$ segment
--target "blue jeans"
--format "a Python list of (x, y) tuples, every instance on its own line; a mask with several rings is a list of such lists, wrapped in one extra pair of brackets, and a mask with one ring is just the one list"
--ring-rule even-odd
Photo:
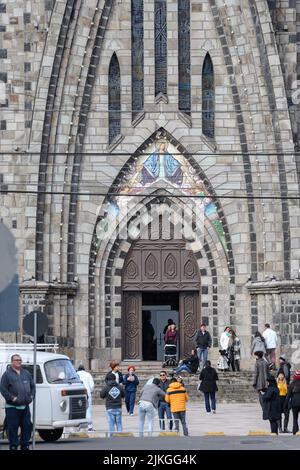
[(125, 402), (126, 408), (128, 413), (133, 413), (135, 404), (136, 392), (137, 391), (132, 392), (128, 391), (125, 390)]
[(118, 408), (114, 409), (106, 409), (109, 428), (109, 438), (115, 430), (118, 432), (122, 432), (122, 410), (121, 408)]
[(172, 415), (169, 404), (165, 402), (160, 402), (159, 405), (158, 410), (158, 414), (160, 426), (160, 429), (165, 430), (165, 423), (164, 418), (166, 413), (166, 416), (169, 421), (169, 430), (172, 430), (173, 426)]
[(180, 365), (178, 368), (177, 368), (175, 372), (177, 373), (175, 374), (181, 373), (179, 372), (185, 371), (189, 373), (191, 373), (191, 371), (189, 367), (185, 364)]
[(197, 353), (199, 361), (199, 368), (201, 363), (201, 358), (203, 354), (203, 367), (207, 366), (206, 365), (207, 358), (208, 354), (208, 352), (207, 348), (203, 349), (204, 348), (197, 348)]
[(143, 401), (141, 400), (139, 404), (139, 435), (142, 436), (144, 435), (144, 428), (145, 418), (147, 415), (148, 423), (148, 431), (150, 436), (152, 435), (153, 431), (154, 423), (155, 409), (152, 403), (150, 402)]
[[(5, 409), (8, 431), (9, 440), (9, 444), (10, 448), (17, 448), (20, 444), (22, 449), (28, 448), (32, 430), (31, 416), (29, 406), (27, 405), (24, 410), (20, 410), (13, 407), (7, 408)], [(21, 430), (20, 442), (19, 443), (18, 431), (19, 427)]]
[(186, 412), (184, 411), (180, 411), (182, 412), (174, 412), (173, 415), (175, 422), (175, 428), (179, 433), (179, 421), (180, 421), (182, 425), (183, 431), (184, 436), (188, 436), (188, 429), (186, 423)]
[[(215, 392), (204, 392), (205, 402), (206, 411), (209, 412), (211, 412), (211, 410), (216, 410), (216, 403)], [(211, 404), (210, 402), (211, 400)]]

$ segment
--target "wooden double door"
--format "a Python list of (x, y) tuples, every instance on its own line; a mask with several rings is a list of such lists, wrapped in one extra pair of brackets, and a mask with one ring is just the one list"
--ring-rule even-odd
[(155, 242), (149, 240), (137, 242), (130, 251), (124, 265), (122, 286), (123, 290), (122, 321), (123, 333), (123, 359), (134, 360), (143, 360), (143, 323), (142, 319), (143, 303), (143, 292), (159, 292), (163, 301), (163, 292), (173, 293), (179, 296), (179, 339), (180, 357), (189, 355), (194, 346), (193, 339), (196, 332), (199, 328), (200, 318), (200, 276), (196, 260), (192, 251), (187, 250), (184, 242), (175, 240), (167, 241), (159, 240)]

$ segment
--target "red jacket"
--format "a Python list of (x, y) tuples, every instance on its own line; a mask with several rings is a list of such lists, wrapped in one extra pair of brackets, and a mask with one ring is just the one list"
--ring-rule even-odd
[(176, 344), (177, 342), (178, 332), (177, 330), (173, 331), (171, 330), (167, 330), (167, 331), (164, 338), (166, 344)]

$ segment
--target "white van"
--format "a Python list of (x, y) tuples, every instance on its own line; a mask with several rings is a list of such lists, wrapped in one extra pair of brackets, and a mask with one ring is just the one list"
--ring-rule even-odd
[[(62, 436), (64, 427), (87, 427), (86, 413), (87, 405), (87, 392), (75, 370), (69, 358), (65, 355), (47, 352), (48, 349), (56, 350), (58, 346), (52, 345), (40, 344), (37, 349), (36, 412), (36, 429), (43, 440), (48, 441), (56, 441)], [(12, 354), (19, 354), (22, 359), (22, 367), (28, 370), (33, 374), (33, 344), (8, 344), (0, 343), (0, 380), (10, 363)], [(5, 400), (0, 393), (0, 429), (5, 428)]]

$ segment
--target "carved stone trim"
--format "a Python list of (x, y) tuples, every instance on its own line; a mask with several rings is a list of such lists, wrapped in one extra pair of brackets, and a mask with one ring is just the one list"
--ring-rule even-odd
[(48, 283), (44, 281), (24, 281), (20, 286), (20, 294), (35, 293), (48, 295), (46, 294), (66, 294), (76, 296), (79, 287), (78, 283), (74, 282), (66, 283)]
[(272, 281), (260, 282), (250, 282), (246, 283), (246, 286), (249, 291), (251, 295), (256, 294), (270, 294), (289, 293), (300, 292), (300, 280), (270, 280)]
[(200, 287), (200, 282), (196, 282), (188, 283), (190, 282), (182, 283), (174, 282), (173, 283), (171, 279), (169, 282), (162, 283), (158, 282), (149, 283), (145, 282), (126, 282), (126, 285), (123, 285), (123, 291), (134, 291), (132, 290), (140, 291), (158, 291), (162, 290), (167, 291), (176, 291), (180, 290), (185, 291), (199, 291)]

